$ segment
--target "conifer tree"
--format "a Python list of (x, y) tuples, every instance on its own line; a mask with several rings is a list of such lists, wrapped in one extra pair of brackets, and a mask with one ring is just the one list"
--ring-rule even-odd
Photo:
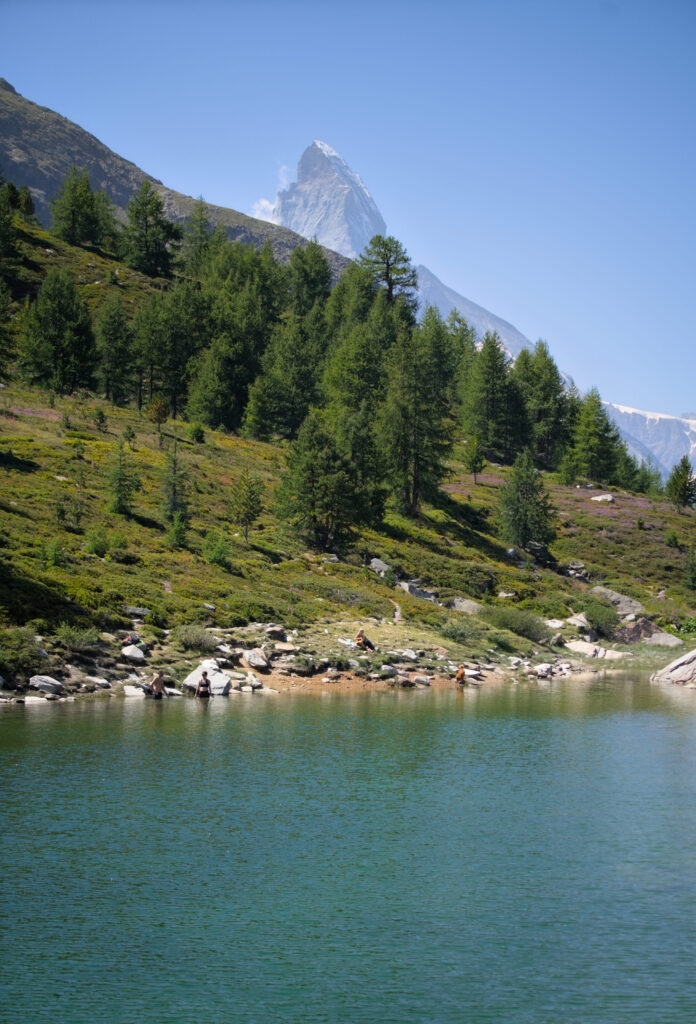
[(264, 508), (263, 497), (263, 480), (257, 475), (251, 474), (245, 467), (240, 477), (233, 487), (230, 502), (230, 512), (232, 520), (244, 529), (245, 543), (248, 547), (248, 535), (249, 529), (260, 516)]
[(512, 379), (517, 382), (523, 398), (530, 430), (530, 439), (536, 459), (548, 467), (555, 465), (560, 451), (566, 407), (563, 379), (544, 341), (538, 341), (532, 353), (525, 349), (518, 356), (511, 373)]
[(162, 512), (166, 520), (173, 523), (177, 514), (183, 521), (188, 521), (188, 500), (189, 478), (188, 471), (179, 453), (176, 437), (171, 447), (166, 453), (164, 471), (162, 479)]
[(553, 510), (540, 473), (535, 469), (533, 458), (530, 451), (526, 450), (517, 457), (507, 482), (500, 489), (500, 514), (502, 535), (505, 541), (525, 549), (530, 542), (546, 544), (553, 538), (554, 532), (552, 526)]
[(78, 388), (91, 386), (96, 368), (96, 351), (89, 314), (86, 306), (78, 294), (69, 270), (55, 268), (48, 273), (34, 303), (30, 307), (25, 319), (20, 361), (23, 374), (30, 382), (49, 387), (60, 393), (72, 393)]
[[(14, 213), (7, 184), (0, 186), (0, 260), (4, 261), (14, 256), (16, 251), (17, 230), (14, 221)], [(0, 272), (4, 268), (0, 264)]]
[(51, 202), (52, 229), (55, 234), (70, 244), (79, 245), (86, 243), (100, 244), (106, 239), (115, 235), (115, 224), (113, 214), (113, 206), (104, 192), (93, 192), (86, 171), (73, 166), (61, 185), (57, 194)]
[(27, 185), (23, 184), (19, 190), (19, 195), (18, 208), (23, 220), (28, 221), (33, 217), (35, 210), (33, 198)]
[(109, 508), (112, 512), (122, 515), (130, 515), (132, 508), (132, 500), (140, 485), (139, 479), (126, 452), (123, 441), (119, 441), (116, 457), (109, 470), (107, 478), (111, 498)]
[(360, 257), (360, 265), (369, 270), (376, 284), (386, 289), (388, 302), (391, 304), (396, 301), (397, 296), (402, 296), (413, 315), (417, 307), (417, 298), (416, 293), (418, 285), (417, 272), (410, 262), (405, 248), (395, 237), (376, 235), (371, 240)]
[(92, 200), (92, 192), (86, 171), (73, 166), (61, 184), (58, 192), (50, 204), (52, 217), (51, 226), (53, 233), (70, 244), (77, 245), (87, 241), (91, 241), (94, 233), (94, 212)]
[(477, 437), (475, 435), (467, 444), (464, 454), (464, 464), (468, 472), (472, 473), (474, 478), (474, 484), (477, 484), (477, 474), (480, 473), (485, 465), (485, 459), (481, 450)]
[(465, 392), (463, 415), (464, 428), (468, 435), (477, 437), (485, 458), (495, 460), (509, 460), (524, 447), (527, 436), (527, 424), (523, 401), (517, 383), (509, 374), (509, 362), (496, 333), (486, 333), (480, 350), (474, 358)]
[(434, 311), (427, 324), (412, 330), (402, 329), (386, 360), (387, 389), (378, 420), (378, 438), (384, 454), (386, 475), (392, 490), (401, 506), (408, 514), (415, 515), (422, 499), (433, 496), (446, 473), (445, 459), (451, 447), (452, 435), (450, 391), (443, 390), (444, 368), (449, 357), (447, 346), (442, 345), (442, 321)]
[(331, 269), (320, 245), (314, 239), (306, 247), (298, 246), (292, 251), (289, 262), (292, 311), (298, 316), (307, 316), (317, 303), (325, 303), (331, 291)]
[(14, 351), (14, 347), (10, 330), (10, 319), (11, 297), (9, 290), (4, 282), (0, 279), (0, 381), (5, 381), (9, 379), (9, 364)]
[(198, 277), (202, 272), (210, 252), (213, 229), (208, 213), (208, 209), (201, 196), (195, 203), (190, 216), (184, 228), (183, 236), (182, 255), (186, 269), (193, 277)]
[(693, 469), (688, 456), (684, 455), (680, 461), (673, 467), (665, 486), (665, 495), (676, 508), (681, 510), (696, 503), (696, 481), (693, 476)]
[(165, 217), (163, 199), (146, 179), (137, 194), (128, 202), (127, 209), (128, 223), (123, 236), (124, 251), (126, 263), (133, 268), (149, 276), (169, 277), (171, 273), (173, 259), (182, 233), (180, 228)]
[(99, 356), (99, 374), (106, 398), (111, 400), (114, 404), (122, 404), (128, 400), (132, 392), (133, 366), (132, 335), (120, 296), (115, 293), (108, 297), (100, 311), (96, 326), (97, 349)]
[(578, 474), (596, 481), (612, 482), (617, 470), (622, 443), (618, 430), (609, 418), (603, 406), (599, 392), (593, 388), (581, 400), (574, 432), (572, 455)]
[(288, 466), (277, 492), (277, 512), (308, 539), (318, 549), (323, 550), (340, 541), (352, 524), (358, 520), (362, 510), (354, 481), (353, 467), (340, 451), (323, 415), (313, 410), (306, 418), (288, 455)]
[(265, 440), (275, 434), (290, 439), (295, 437), (318, 393), (318, 381), (321, 370), (321, 332), (319, 327), (315, 333), (313, 324), (291, 314), (274, 332), (263, 358), (261, 373), (250, 389), (245, 419), (245, 431), (251, 435)]

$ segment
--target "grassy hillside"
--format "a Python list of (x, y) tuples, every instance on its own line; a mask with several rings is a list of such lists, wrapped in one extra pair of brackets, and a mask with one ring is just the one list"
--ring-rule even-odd
[[(419, 579), (443, 604), (455, 596), (472, 597), (491, 605), (520, 605), (547, 617), (559, 617), (584, 607), (588, 583), (564, 575), (563, 564), (575, 559), (584, 562), (593, 583), (602, 582), (640, 599), (662, 623), (679, 627), (694, 615), (694, 595), (681, 581), (686, 548), (696, 543), (695, 514), (679, 514), (664, 502), (616, 492), (614, 505), (599, 505), (590, 499), (597, 492), (549, 485), (558, 512), (559, 532), (551, 551), (560, 562), (556, 570), (525, 563), (508, 554), (497, 533), (498, 490), (507, 470), (488, 467), (475, 486), (456, 455), (442, 500), (413, 521), (389, 510), (382, 528), (356, 533), (336, 561), (310, 552), (272, 513), (273, 494), (284, 464), (284, 447), (243, 440), (220, 432), (207, 432), (203, 444), (191, 443), (184, 423), (167, 421), (159, 447), (156, 427), (132, 409), (118, 409), (90, 396), (51, 399), (44, 393), (10, 384), (0, 392), (0, 618), (5, 626), (37, 621), (48, 631), (67, 621), (93, 623), (102, 628), (130, 624), (125, 606), (149, 607), (151, 623), (162, 628), (193, 621), (231, 627), (250, 621), (279, 621), (291, 626), (345, 619), (393, 619), (395, 599), (405, 620), (437, 632), (459, 624), (480, 646), (491, 641), (483, 625), (478, 635), (470, 618), (395, 589), (396, 579)], [(171, 550), (161, 509), (161, 486), (166, 447), (177, 437), (191, 480), (191, 522), (186, 549)], [(249, 548), (228, 517), (229, 487), (245, 467), (263, 476), (267, 508), (251, 535)], [(135, 435), (128, 455), (142, 480), (131, 517), (110, 514), (107, 474), (124, 431), (130, 427)], [(225, 535), (230, 552), (220, 565), (205, 559), (206, 539), (213, 530)], [(367, 566), (371, 557), (381, 557), (393, 570), (383, 580)], [(106, 416), (105, 429), (98, 430), (94, 416), (100, 409)], [(680, 548), (666, 544), (670, 530), (678, 536)]]
[[(412, 520), (390, 508), (379, 528), (356, 531), (331, 557), (314, 553), (273, 513), (274, 493), (285, 465), (286, 445), (250, 441), (219, 431), (206, 431), (204, 442), (192, 442), (186, 423), (168, 420), (159, 438), (156, 426), (133, 408), (117, 408), (89, 394), (59, 397), (12, 382), (0, 389), (0, 628), (26, 625), (50, 637), (65, 623), (111, 630), (131, 626), (129, 607), (148, 608), (149, 628), (155, 632), (194, 622), (226, 629), (269, 620), (331, 636), (365, 620), (386, 645), (394, 643), (386, 628), (400, 616), (410, 643), (448, 651), (454, 657), (488, 657), (491, 651), (529, 653), (537, 649), (545, 631), (538, 618), (564, 618), (587, 607), (589, 588), (599, 582), (639, 599), (662, 626), (692, 635), (696, 595), (682, 579), (687, 552), (696, 545), (696, 515), (677, 512), (664, 501), (615, 491), (611, 505), (593, 502), (594, 490), (562, 487), (546, 479), (557, 513), (557, 535), (547, 568), (505, 548), (498, 530), (499, 491), (510, 470), (488, 465), (475, 483), (463, 467), (463, 447), (454, 446), (448, 479), (437, 502)], [(67, 266), (94, 316), (114, 288), (131, 314), (164, 283), (131, 270), (95, 250), (70, 247), (36, 226), (21, 224), (17, 257), (4, 269), (18, 314), (25, 299), (34, 296), (51, 266)], [(167, 452), (176, 439), (189, 476), (191, 520), (185, 545), (173, 549), (162, 509), (162, 482)], [(229, 517), (230, 487), (245, 468), (261, 476), (265, 489), (265, 510), (247, 545)], [(108, 475), (123, 436), (131, 436), (126, 456), (141, 480), (131, 516), (110, 513)], [(533, 615), (521, 624), (493, 615), (469, 616), (448, 607), (455, 598), (473, 598), (491, 609), (510, 608)], [(435, 600), (412, 596), (395, 584), (416, 580)], [(386, 562), (390, 570), (381, 578), (369, 566), (375, 556)], [(580, 577), (567, 574), (569, 562), (584, 563)]]

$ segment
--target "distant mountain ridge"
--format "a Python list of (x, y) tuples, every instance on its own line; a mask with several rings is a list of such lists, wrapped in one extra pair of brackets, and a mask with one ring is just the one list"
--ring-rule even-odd
[(665, 414), (643, 411), (605, 401), (604, 405), (608, 413), (619, 428), (631, 451), (640, 458), (647, 458), (648, 453), (656, 463), (665, 478), (674, 466), (686, 453), (692, 462), (696, 461), (696, 417), (681, 417)]
[(532, 342), (511, 324), (461, 295), (441, 282), (429, 269), (422, 265), (417, 265), (421, 306), (428, 304), (436, 306), (443, 317), (447, 317), (452, 310), (456, 309), (476, 331), (480, 339), (488, 332), (496, 332), (500, 338), (504, 348), (513, 358), (517, 357), (523, 348), (533, 349)]
[[(39, 220), (47, 227), (50, 222), (50, 203), (72, 166), (86, 169), (92, 189), (105, 191), (115, 205), (119, 218), (124, 220), (127, 203), (146, 180), (152, 183), (162, 195), (167, 215), (171, 220), (181, 223), (189, 217), (196, 200), (166, 187), (158, 180), (114, 152), (92, 135), (60, 114), (26, 99), (4, 79), (0, 77), (0, 174), (19, 185), (26, 184), (31, 190)], [(269, 239), (277, 258), (286, 261), (297, 245), (306, 245), (306, 238), (282, 226), (253, 218), (234, 210), (206, 203), (210, 220), (224, 227), (232, 240), (260, 246)], [(350, 261), (343, 256), (327, 249), (325, 253), (331, 266), (334, 279), (338, 278)]]

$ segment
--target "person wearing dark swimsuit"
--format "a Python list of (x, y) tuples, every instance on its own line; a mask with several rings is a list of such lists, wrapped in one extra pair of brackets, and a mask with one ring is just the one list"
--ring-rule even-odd
[(198, 682), (194, 696), (197, 698), (205, 699), (209, 699), (212, 695), (211, 687), (207, 671), (204, 670), (201, 677)]
[(155, 700), (159, 700), (168, 695), (165, 688), (164, 674), (162, 670), (159, 670), (153, 678), (150, 684), (153, 698)]

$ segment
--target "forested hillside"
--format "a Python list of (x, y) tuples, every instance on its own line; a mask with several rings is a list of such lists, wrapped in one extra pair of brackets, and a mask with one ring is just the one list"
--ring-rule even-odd
[[(205, 203), (197, 202), (183, 230), (168, 220), (162, 199), (147, 181), (128, 205), (126, 225), (120, 228), (107, 199), (75, 168), (52, 203), (52, 234), (34, 224), (31, 197), (21, 184), (5, 183), (0, 190), (0, 340), (4, 383), (0, 424), (2, 616), (6, 627), (40, 621), (44, 630), (75, 621), (105, 628), (127, 623), (127, 606), (145, 606), (156, 629), (188, 622), (278, 620), (293, 625), (346, 616), (392, 618), (395, 596), (404, 619), (486, 645), (492, 629), (449, 608), (458, 597), (548, 618), (586, 609), (602, 620), (587, 584), (605, 582), (639, 598), (664, 626), (691, 629), (696, 582), (691, 467), (676, 467), (665, 499), (656, 470), (632, 460), (594, 390), (583, 396), (568, 388), (543, 342), (511, 364), (493, 333), (477, 348), (472, 329), (455, 311), (445, 322), (432, 307), (416, 320), (415, 272), (398, 240), (377, 236), (335, 285), (327, 258), (315, 242), (295, 248), (286, 264), (270, 248), (234, 243), (211, 223)], [(598, 484), (606, 490), (606, 502), (593, 502)]]

